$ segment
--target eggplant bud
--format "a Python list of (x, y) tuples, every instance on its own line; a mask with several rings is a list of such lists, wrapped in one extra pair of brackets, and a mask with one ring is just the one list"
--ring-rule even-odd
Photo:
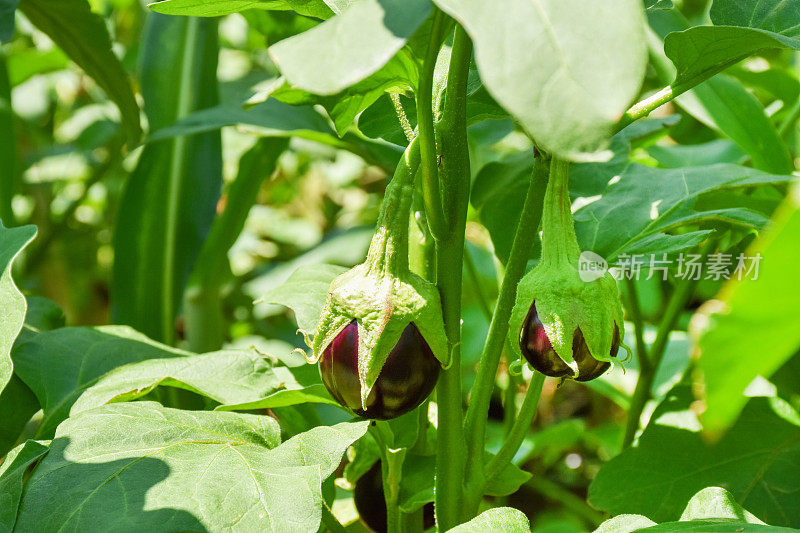
[[(592, 357), (580, 328), (575, 329), (572, 340), (572, 346), (573, 358), (578, 368), (578, 374), (574, 375), (573, 370), (555, 351), (536, 310), (535, 302), (533, 302), (521, 329), (519, 343), (522, 354), (534, 369), (545, 375), (553, 377), (569, 377), (579, 381), (589, 381), (598, 377), (610, 368), (610, 362), (600, 361)], [(615, 357), (620, 345), (619, 329), (615, 323), (613, 334), (610, 356)]]
[(367, 398), (366, 409), (362, 407), (358, 365), (358, 323), (353, 319), (324, 350), (320, 363), (320, 370), (323, 382), (336, 401), (363, 417), (371, 419), (393, 419), (412, 410), (425, 400), (435, 387), (441, 366), (414, 323), (409, 323), (396, 344), (389, 354), (374, 385)]

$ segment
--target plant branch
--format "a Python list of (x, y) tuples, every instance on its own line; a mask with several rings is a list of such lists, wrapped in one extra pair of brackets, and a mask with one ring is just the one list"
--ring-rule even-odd
[(485, 478), (487, 484), (511, 462), (522, 444), (535, 416), (545, 377), (545, 376), (535, 371), (514, 423), (499, 452), (490, 460), (485, 469)]
[(421, 162), (425, 186), (423, 195), (427, 220), (434, 239), (438, 240), (442, 238), (446, 231), (439, 180), (439, 173), (433, 115), (433, 82), (435, 67), (442, 41), (442, 28), (444, 24), (445, 14), (435, 6), (429, 44), (420, 75), (419, 86), (416, 96)]
[[(670, 334), (674, 328), (686, 304), (691, 297), (697, 285), (699, 280), (681, 278), (678, 283), (668, 303), (658, 329), (656, 337), (649, 351), (649, 362), (646, 370), (641, 368), (633, 395), (629, 411), (623, 443), (623, 450), (631, 445), (639, 428), (641, 415), (647, 402), (651, 397), (651, 391), (654, 380), (667, 346)], [(704, 257), (714, 242), (710, 239), (703, 246), (699, 252)]]
[(525, 485), (535, 491), (549, 499), (559, 502), (571, 512), (581, 517), (595, 527), (599, 526), (605, 519), (604, 515), (590, 507), (585, 501), (577, 496), (572, 492), (543, 476), (535, 476), (525, 483)]
[[(548, 173), (548, 161), (541, 157), (536, 160), (510, 254), (484, 348), (480, 359), (475, 383), (472, 389), (465, 427), (468, 438), (469, 461), (473, 468), (481, 472), (472, 472), (473, 476), (483, 477), (482, 456), (485, 443), (486, 417), (494, 385), (496, 374), (509, 326), (509, 321), (515, 300), (517, 285), (524, 274), (533, 244), (532, 234), (536, 232), (540, 221)], [(473, 480), (478, 487), (472, 498), (481, 496), (476, 492), (483, 490), (483, 480)]]
[(640, 371), (649, 370), (650, 362), (646, 344), (644, 338), (644, 324), (639, 303), (638, 295), (634, 280), (630, 279), (626, 279), (626, 285), (628, 296), (628, 307), (634, 327), (637, 355), (639, 362)]

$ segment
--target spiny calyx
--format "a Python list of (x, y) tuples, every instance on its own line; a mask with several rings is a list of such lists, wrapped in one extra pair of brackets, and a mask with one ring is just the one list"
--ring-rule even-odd
[[(311, 347), (314, 361), (319, 360), (345, 329), (355, 327), (353, 338), (357, 340), (356, 366), (362, 412), (367, 412), (370, 395), (390, 355), (394, 369), (405, 361), (410, 366), (418, 364), (417, 358), (407, 354), (392, 352), (408, 328), (413, 326), (425, 346), (419, 350), (430, 352), (442, 364), (450, 364), (438, 290), (434, 285), (409, 270), (408, 257), (408, 230), (410, 205), (413, 192), (413, 179), (419, 165), (419, 153), (416, 142), (411, 142), (386, 191), (376, 232), (371, 242), (366, 261), (332, 280)], [(352, 409), (351, 402), (344, 402)]]
[(567, 162), (554, 159), (551, 166), (550, 179), (544, 201), (542, 257), (538, 265), (520, 281), (510, 322), (510, 344), (514, 352), (525, 357), (535, 369), (546, 375), (586, 381), (596, 378), (608, 369), (612, 360), (616, 355), (624, 334), (623, 313), (615, 280), (608, 272), (596, 279), (585, 281), (578, 274), (580, 251), (575, 234), (568, 192), (569, 167)]

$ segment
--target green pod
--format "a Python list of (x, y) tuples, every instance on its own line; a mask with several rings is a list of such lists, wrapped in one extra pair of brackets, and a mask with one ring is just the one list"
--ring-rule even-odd
[(318, 361), (337, 336), (353, 321), (357, 322), (358, 342), (357, 364), (362, 408), (367, 409), (367, 400), (391, 352), (408, 326), (413, 323), (435, 357), (444, 365), (450, 364), (439, 295), (436, 286), (411, 271), (408, 260), (408, 234), (410, 210), (415, 176), (420, 163), (418, 144), (415, 139), (408, 147), (386, 191), (376, 231), (372, 239), (365, 262), (340, 275), (332, 281), (313, 341), (307, 340), (313, 352), (313, 362)]
[[(545, 196), (542, 220), (543, 230), (542, 261), (519, 282), (514, 307), (510, 319), (509, 344), (516, 355), (525, 356), (539, 371), (555, 377), (567, 377), (582, 381), (592, 379), (603, 373), (615, 356), (624, 335), (623, 313), (616, 281), (608, 271), (592, 281), (584, 281), (579, 274), (580, 251), (575, 233), (568, 188), (569, 174), (569, 162), (552, 159), (550, 178)], [(531, 362), (531, 352), (547, 352), (548, 361)], [(532, 332), (537, 326), (540, 339), (531, 339)]]

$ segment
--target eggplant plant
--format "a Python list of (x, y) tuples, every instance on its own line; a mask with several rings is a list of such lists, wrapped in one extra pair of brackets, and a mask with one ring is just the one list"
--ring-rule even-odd
[(92, 0), (18, 0), (0, 9), (0, 531), (489, 532), (800, 531), (800, 290), (794, 279), (800, 257), (800, 8), (787, 0), (267, 0)]

